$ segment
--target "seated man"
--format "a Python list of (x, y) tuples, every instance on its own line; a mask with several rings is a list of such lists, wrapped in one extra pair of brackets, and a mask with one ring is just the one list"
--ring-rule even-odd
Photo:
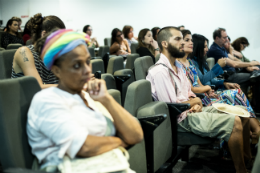
[[(246, 166), (245, 168), (244, 156), (247, 162), (251, 159), (248, 128), (242, 125), (241, 119), (237, 116), (229, 115), (216, 112), (218, 111), (213, 107), (202, 107), (202, 102), (191, 90), (191, 85), (183, 71), (180, 64), (176, 60), (176, 58), (181, 58), (185, 56), (183, 46), (184, 46), (182, 34), (178, 28), (174, 27), (167, 27), (160, 30), (157, 37), (159, 46), (161, 51), (161, 55), (159, 60), (154, 66), (149, 69), (146, 79), (151, 82), (152, 94), (155, 100), (176, 103), (188, 103), (191, 105), (191, 109), (182, 113), (178, 117), (178, 132), (191, 132), (203, 137), (221, 138), (228, 142), (228, 144), (234, 163), (237, 172), (246, 172)], [(244, 124), (249, 119), (243, 119)], [(243, 153), (243, 146), (245, 151)]]

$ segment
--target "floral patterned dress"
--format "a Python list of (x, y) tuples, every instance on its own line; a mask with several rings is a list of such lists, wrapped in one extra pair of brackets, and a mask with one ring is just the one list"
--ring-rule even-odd
[[(217, 96), (218, 94), (218, 98), (211, 98), (207, 95), (209, 94), (204, 93), (205, 95), (204, 99), (202, 99), (202, 103), (207, 106), (211, 106), (214, 103), (225, 103), (231, 105), (240, 105), (246, 107), (249, 113), (250, 113), (250, 117), (256, 117), (254, 112), (246, 96), (241, 89), (233, 89), (229, 90), (226, 90), (218, 91)], [(198, 87), (200, 86), (198, 82), (199, 77), (195, 66), (190, 58), (188, 58), (189, 63), (190, 65), (188, 69), (184, 64), (183, 64), (180, 62), (182, 65), (184, 72), (189, 80), (190, 80), (193, 86), (194, 87)]]

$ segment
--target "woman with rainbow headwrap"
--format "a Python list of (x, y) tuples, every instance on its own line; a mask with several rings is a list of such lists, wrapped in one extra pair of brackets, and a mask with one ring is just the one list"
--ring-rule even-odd
[(57, 169), (57, 165), (61, 163), (62, 158), (67, 155), (72, 159), (76, 157), (89, 157), (98, 155), (116, 148), (120, 146), (124, 147), (138, 143), (143, 139), (143, 133), (140, 125), (137, 120), (122, 107), (108, 94), (104, 80), (90, 80), (91, 76), (92, 67), (90, 63), (90, 55), (87, 49), (85, 35), (82, 33), (78, 33), (71, 30), (61, 29), (49, 35), (44, 43), (41, 54), (41, 58), (48, 69), (53, 71), (59, 80), (58, 86), (45, 89), (37, 93), (33, 99), (28, 114), (27, 132), (29, 141), (32, 148), (32, 152), (37, 158), (39, 162), (41, 170), (50, 171)]

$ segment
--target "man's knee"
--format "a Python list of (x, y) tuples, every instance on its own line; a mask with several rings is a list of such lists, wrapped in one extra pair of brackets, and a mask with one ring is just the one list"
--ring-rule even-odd
[(234, 124), (233, 128), (233, 132), (242, 132), (243, 130), (243, 128), (241, 120), (238, 116), (235, 116)]

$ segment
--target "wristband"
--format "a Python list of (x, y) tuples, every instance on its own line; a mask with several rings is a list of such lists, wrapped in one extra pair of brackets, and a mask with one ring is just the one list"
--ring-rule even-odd
[(159, 48), (157, 48), (153, 50), (158, 51), (159, 51)]

